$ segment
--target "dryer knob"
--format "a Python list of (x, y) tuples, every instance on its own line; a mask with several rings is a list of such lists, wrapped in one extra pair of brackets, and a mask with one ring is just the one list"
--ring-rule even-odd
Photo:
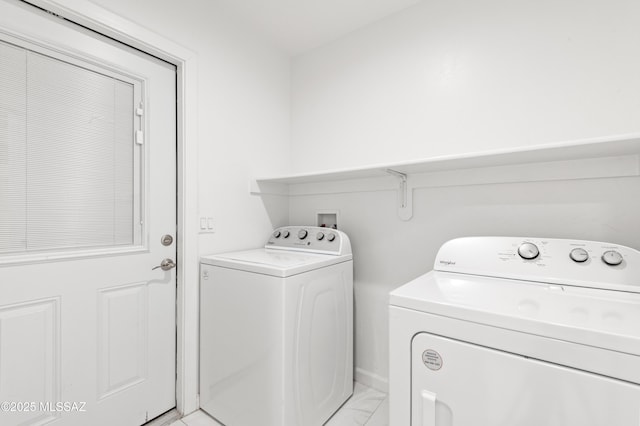
[(302, 229), (298, 232), (298, 238), (302, 240), (306, 238), (308, 234), (308, 232), (306, 230)]
[(288, 238), (290, 236), (290, 232), (287, 230), (286, 229), (283, 233), (283, 238)]
[(584, 262), (588, 260), (589, 256), (588, 252), (585, 249), (581, 248), (574, 248), (570, 253), (570, 258), (574, 261), (580, 263)]
[(324, 234), (322, 232), (318, 232), (316, 236), (317, 240), (320, 241), (324, 239)]
[(613, 250), (610, 250), (603, 253), (602, 258), (603, 262), (611, 266), (616, 266), (621, 264), (623, 260), (623, 256), (617, 251)]
[(539, 249), (535, 244), (528, 242), (524, 242), (526, 243), (521, 244), (518, 249), (518, 253), (520, 257), (524, 259), (531, 260), (537, 258), (539, 254)]
[(327, 235), (327, 240), (330, 242), (334, 241), (336, 237), (336, 235), (332, 233), (331, 233)]
[(274, 232), (273, 235), (275, 238), (279, 238), (281, 236), (281, 232), (277, 230), (277, 231)]

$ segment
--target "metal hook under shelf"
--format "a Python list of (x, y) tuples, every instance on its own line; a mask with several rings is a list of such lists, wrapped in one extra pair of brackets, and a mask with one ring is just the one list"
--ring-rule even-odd
[(398, 197), (399, 199), (399, 203), (398, 214), (401, 219), (406, 221), (412, 218), (412, 192), (413, 188), (409, 186), (408, 182), (408, 178), (407, 174), (391, 169), (385, 169), (386, 173), (390, 174), (400, 179), (400, 185)]

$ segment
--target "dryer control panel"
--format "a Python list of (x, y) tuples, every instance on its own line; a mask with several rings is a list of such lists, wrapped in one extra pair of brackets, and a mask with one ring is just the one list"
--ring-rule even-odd
[(625, 291), (640, 293), (640, 252), (632, 248), (611, 243), (577, 240), (520, 237), (467, 237), (448, 241), (439, 249), (434, 266), (435, 270), (532, 281)]
[(287, 226), (278, 228), (273, 232), (266, 243), (265, 248), (274, 249), (281, 249), (317, 253), (339, 255), (351, 254), (351, 248), (349, 239), (345, 233), (331, 228), (310, 226)]

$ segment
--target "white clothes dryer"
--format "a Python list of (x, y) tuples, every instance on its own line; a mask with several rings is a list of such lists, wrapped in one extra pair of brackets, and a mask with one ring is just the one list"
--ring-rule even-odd
[(530, 238), (475, 237), (457, 239), (445, 243), (437, 254), (434, 270), (391, 292), (390, 297), (390, 425), (395, 426), (638, 426), (640, 422), (640, 252), (620, 245), (588, 241)]
[(202, 257), (201, 263), (200, 378), (200, 407), (225, 426), (321, 426), (353, 392), (353, 262), (349, 238), (342, 232), (328, 228), (288, 226), (273, 231), (264, 248)]

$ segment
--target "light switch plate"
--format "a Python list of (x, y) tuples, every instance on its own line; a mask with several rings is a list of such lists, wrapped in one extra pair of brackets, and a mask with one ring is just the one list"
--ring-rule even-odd
[(214, 218), (211, 216), (200, 216), (199, 221), (199, 234), (215, 233), (214, 224)]

